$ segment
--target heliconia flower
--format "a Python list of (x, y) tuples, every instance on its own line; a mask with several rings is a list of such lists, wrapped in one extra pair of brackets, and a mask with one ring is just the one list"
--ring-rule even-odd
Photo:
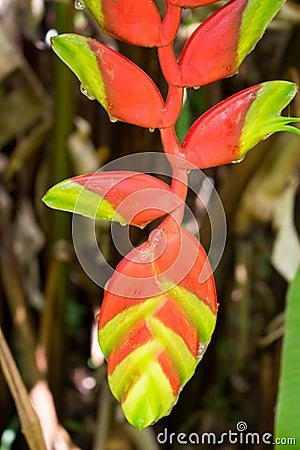
[(184, 8), (193, 8), (202, 6), (218, 2), (220, 0), (167, 0), (168, 3), (174, 5), (174, 6), (178, 6)]
[(115, 221), (124, 224), (131, 224), (142, 228), (148, 223), (176, 209), (182, 205), (182, 201), (171, 192), (170, 186), (155, 177), (142, 173), (123, 171), (113, 171), (111, 172), (99, 172), (75, 177), (61, 182), (52, 187), (43, 197), (43, 201), (50, 207), (79, 214), (88, 217)]
[(182, 144), (181, 157), (191, 162), (199, 168), (205, 168), (239, 161), (244, 158), (247, 152), (259, 142), (277, 131), (289, 131), (300, 135), (300, 130), (287, 124), (294, 122), (300, 122), (300, 119), (280, 116), (281, 112), (293, 99), (297, 91), (297, 86), (293, 83), (285, 81), (271, 81), (251, 87), (236, 94), (216, 105), (200, 117), (192, 126), (188, 132)]
[[(142, 429), (168, 414), (176, 402), (181, 389), (192, 376), (209, 343), (215, 326), (217, 309), (216, 294), (213, 276), (205, 252), (196, 238), (183, 227), (171, 230), (166, 227), (161, 227), (153, 231), (146, 243), (134, 249), (119, 263), (114, 274), (107, 285), (99, 317), (99, 341), (103, 352), (108, 361), (108, 381), (113, 394), (121, 404), (124, 413), (128, 421), (137, 428)], [(205, 281), (199, 281), (200, 274), (204, 266), (206, 267)]]
[(158, 89), (150, 77), (131, 61), (105, 45), (100, 43), (93, 39), (71, 33), (57, 36), (52, 39), (53, 49), (57, 54), (71, 69), (78, 77), (82, 85), (82, 91), (90, 98), (96, 98), (107, 112), (113, 122), (119, 120), (131, 123), (142, 127), (153, 128), (167, 126), (164, 101)]
[(149, 47), (158, 46), (160, 43), (160, 36), (161, 22), (159, 14), (155, 4), (152, 0), (120, 0), (116, 1), (108, 0), (84, 0), (84, 6), (92, 13), (104, 32), (129, 43), (136, 45)]
[(166, 75), (168, 82), (177, 86), (185, 86), (190, 87), (201, 86), (209, 83), (235, 74), (244, 59), (262, 36), (268, 24), (286, 0), (232, 0), (212, 15), (198, 27), (186, 43), (179, 60), (180, 79), (175, 71), (170, 70)]

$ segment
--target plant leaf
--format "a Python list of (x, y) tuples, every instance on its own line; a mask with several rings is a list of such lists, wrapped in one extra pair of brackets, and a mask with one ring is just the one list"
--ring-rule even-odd
[(192, 125), (185, 138), (182, 145), (183, 149), (182, 154), (183, 158), (200, 168), (205, 168), (225, 164), (243, 159), (248, 151), (259, 142), (275, 132), (282, 131), (290, 131), (300, 135), (299, 129), (286, 125), (292, 122), (299, 122), (300, 119), (280, 116), (281, 111), (292, 101), (297, 91), (297, 86), (293, 83), (282, 81), (271, 81), (254, 86), (242, 91), (223, 101), (205, 113)]
[(115, 2), (111, 0), (84, 0), (85, 7), (92, 13), (104, 32), (113, 36), (118, 39), (122, 40), (134, 45), (149, 47), (159, 46), (160, 41), (160, 36), (161, 22), (159, 14), (155, 4), (152, 0), (119, 0)]
[[(299, 414), (300, 412), (299, 402), (300, 394), (300, 350), (299, 343), (300, 335), (299, 331), (300, 315), (300, 268), (293, 281), (290, 285), (287, 293), (285, 334), (283, 344), (280, 379), (279, 386), (279, 393), (276, 410), (275, 429), (276, 438), (283, 442), (283, 439), (294, 438), (295, 445), (285, 445), (296, 448), (295, 444), (300, 442)], [(279, 450), (279, 446), (274, 446)]]
[(262, 36), (268, 24), (280, 9), (285, 0), (232, 0), (220, 9), (199, 26), (187, 42), (180, 57), (179, 64), (181, 72), (181, 81), (180, 85), (189, 87), (200, 86), (235, 74), (244, 59), (253, 49), (258, 41)]
[(98, 172), (76, 177), (62, 181), (51, 188), (42, 199), (51, 208), (68, 211), (92, 218), (115, 221), (125, 224), (130, 224), (143, 227), (148, 223), (178, 208), (182, 203), (180, 199), (172, 193), (170, 186), (154, 177), (144, 174), (134, 172), (120, 171), (113, 172)]
[[(114, 274), (108, 283), (99, 317), (99, 341), (103, 352), (108, 361), (108, 378), (111, 390), (122, 406), (124, 414), (130, 423), (141, 430), (169, 413), (176, 402), (181, 389), (191, 377), (209, 342), (215, 325), (217, 308), (215, 288), (212, 273), (205, 252), (196, 238), (184, 228), (162, 225), (153, 232), (145, 243), (133, 250), (119, 263)], [(200, 272), (205, 271), (204, 282), (199, 281)]]
[(106, 110), (112, 121), (120, 120), (144, 127), (153, 128), (164, 126), (163, 122), (164, 112), (164, 102), (154, 82), (137, 66), (129, 60), (115, 51), (93, 39), (71, 33), (57, 36), (52, 39), (52, 47), (59, 57), (67, 64), (80, 80), (87, 96), (96, 98)]

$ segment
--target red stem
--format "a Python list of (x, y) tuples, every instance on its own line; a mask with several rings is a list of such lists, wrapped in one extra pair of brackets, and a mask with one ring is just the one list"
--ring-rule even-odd
[(166, 99), (162, 123), (162, 126), (166, 128), (173, 127), (176, 123), (180, 114), (182, 106), (183, 98), (183, 92), (184, 94), (183, 88), (174, 86), (169, 84), (168, 94)]
[(173, 49), (172, 42), (168, 45), (163, 47), (158, 47), (158, 54), (160, 66), (163, 74), (165, 78), (169, 85), (177, 85), (182, 86), (181, 79), (181, 73), (180, 68), (176, 59)]
[(185, 157), (185, 153), (182, 148), (178, 140), (175, 130), (175, 126), (172, 127), (160, 129), (161, 139), (164, 151), (173, 169), (174, 168), (185, 169), (185, 170), (198, 169), (191, 162), (187, 161)]
[(173, 174), (171, 187), (173, 194), (177, 195), (183, 202), (181, 206), (169, 216), (166, 219), (163, 226), (167, 226), (174, 231), (182, 222), (184, 213), (184, 209), (188, 188), (188, 169), (192, 168), (191, 164), (185, 160), (182, 151), (181, 146), (176, 135), (174, 126), (160, 130), (162, 143), (164, 150), (173, 170)]
[(162, 46), (170, 45), (174, 40), (176, 36), (180, 24), (181, 16), (181, 8), (179, 7), (168, 4), (166, 12), (162, 22), (160, 33), (160, 37), (161, 45)]
[(172, 232), (178, 232), (183, 220), (185, 207), (185, 203), (187, 195), (188, 189), (188, 171), (184, 169), (173, 167), (173, 174), (172, 181), (171, 185), (172, 193), (177, 196), (182, 200), (182, 204), (174, 211), (165, 218), (159, 226), (159, 228), (165, 231)]
[(173, 42), (177, 33), (180, 22), (181, 14), (181, 8), (168, 4), (166, 13), (162, 23), (161, 32), (161, 37), (162, 47), (158, 47), (158, 56), (161, 69), (164, 76), (168, 84), (168, 93), (165, 104), (165, 114), (164, 118), (165, 128), (160, 128), (161, 138), (164, 151), (172, 167), (173, 174), (171, 187), (173, 194), (177, 195), (182, 201), (182, 205), (164, 220), (161, 226), (169, 228), (176, 232), (183, 219), (184, 211), (188, 188), (188, 174), (187, 170), (191, 165), (185, 161), (183, 152), (175, 131), (175, 126), (181, 111), (183, 99), (183, 89), (181, 86), (181, 72), (173, 50)]
[(181, 225), (183, 220), (185, 205), (188, 189), (188, 174), (187, 170), (179, 168), (173, 167), (173, 175), (171, 187), (173, 193), (179, 197), (183, 202), (182, 206), (181, 206), (171, 214), (172, 218), (178, 224), (176, 225)]

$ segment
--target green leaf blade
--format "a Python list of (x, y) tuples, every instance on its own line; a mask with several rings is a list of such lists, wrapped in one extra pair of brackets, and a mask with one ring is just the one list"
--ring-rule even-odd
[(240, 141), (241, 152), (240, 156), (242, 157), (259, 142), (275, 132), (286, 130), (286, 123), (299, 121), (296, 119), (281, 117), (280, 114), (285, 107), (292, 101), (296, 94), (298, 89), (295, 84), (287, 81), (277, 80), (263, 83), (256, 95), (255, 100), (249, 109), (246, 116)]
[[(296, 446), (291, 442), (284, 447), (287, 448), (298, 448), (300, 441), (299, 417), (300, 413), (300, 342), (300, 267), (295, 278), (289, 287), (287, 295), (286, 316), (286, 330), (284, 338), (281, 365), (281, 371), (277, 404), (275, 426), (275, 432), (276, 438), (283, 439), (291, 438), (296, 440)], [(281, 446), (277, 445), (275, 448), (279, 449)]]
[(95, 219), (115, 221), (125, 223), (125, 219), (118, 214), (112, 204), (103, 198), (70, 179), (68, 179), (59, 183), (51, 188), (42, 199), (45, 204), (51, 208), (74, 213), (87, 217)]
[(74, 72), (89, 95), (95, 97), (104, 108), (107, 109), (107, 97), (104, 83), (100, 72), (95, 54), (91, 51), (88, 40), (86, 37), (70, 33), (53, 37), (51, 41), (53, 50), (68, 67)]
[(247, 5), (243, 13), (241, 26), (239, 34), (238, 55), (239, 65), (244, 59), (254, 48), (256, 44), (262, 37), (268, 25), (280, 9), (286, 0), (248, 0)]

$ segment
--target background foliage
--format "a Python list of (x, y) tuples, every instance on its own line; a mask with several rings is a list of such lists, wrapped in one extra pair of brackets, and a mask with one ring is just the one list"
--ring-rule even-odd
[[(26, 386), (42, 417), (42, 426), (46, 424), (48, 442), (65, 442), (67, 447), (98, 450), (175, 449), (182, 447), (178, 443), (157, 445), (155, 436), (166, 427), (172, 432), (220, 433), (234, 428), (239, 420), (246, 421), (249, 431), (273, 433), (275, 407), (278, 389), (286, 290), (296, 272), (300, 259), (298, 235), (300, 223), (299, 186), (300, 145), (297, 136), (279, 133), (256, 147), (242, 163), (207, 170), (206, 174), (213, 179), (222, 200), (228, 220), (228, 242), (216, 276), (220, 308), (216, 331), (210, 347), (171, 415), (143, 432), (136, 431), (125, 422), (106, 385), (104, 364), (95, 339), (95, 319), (101, 300), (101, 291), (88, 278), (80, 267), (72, 246), (70, 216), (64, 213), (50, 211), (40, 201), (48, 187), (69, 176), (92, 171), (108, 161), (133, 152), (161, 150), (157, 134), (128, 124), (111, 124), (99, 105), (86, 99), (81, 93), (73, 75), (55, 56), (47, 43), (51, 28), (61, 32), (72, 31), (89, 35), (114, 45), (148, 72), (165, 92), (166, 87), (159, 71), (154, 51), (129, 46), (102, 35), (90, 16), (75, 10), (70, 2), (0, 0), (0, 317), (0, 324)], [(188, 90), (183, 111), (176, 127), (181, 137), (195, 118), (222, 99), (252, 84), (279, 78), (293, 81), (300, 85), (300, 2), (288, 1), (255, 50), (244, 62), (237, 76), (211, 84), (198, 91)], [(0, 417), (1, 449), (26, 449), (14, 403), (3, 376), (0, 371)], [(178, 51), (195, 26), (220, 4), (185, 11), (176, 47)], [(99, 240), (108, 259), (114, 265), (120, 257), (111, 245), (109, 227), (104, 223), (99, 226)], [(210, 229), (205, 213), (195, 205), (191, 194), (189, 203), (201, 225), (201, 239), (205, 246), (209, 247)], [(143, 239), (142, 232), (131, 229), (131, 238), (134, 244)], [(300, 116), (300, 106), (298, 98), (292, 106), (292, 116)], [(226, 445), (220, 448), (239, 449), (239, 445)], [(164, 2), (156, 1), (161, 8)]]

